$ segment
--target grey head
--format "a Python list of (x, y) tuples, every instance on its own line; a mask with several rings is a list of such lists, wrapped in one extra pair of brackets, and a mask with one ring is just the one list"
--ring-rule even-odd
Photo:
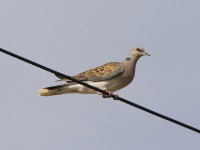
[(127, 61), (131, 60), (136, 59), (136, 60), (143, 56), (150, 56), (150, 54), (146, 52), (145, 51), (143, 48), (137, 48), (139, 47), (135, 48), (131, 49), (131, 50), (128, 55), (126, 59), (126, 61)]

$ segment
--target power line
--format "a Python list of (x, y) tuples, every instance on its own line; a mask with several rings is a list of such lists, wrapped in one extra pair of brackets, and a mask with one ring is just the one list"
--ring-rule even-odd
[[(6, 54), (16, 58), (37, 67), (52, 73), (55, 74), (56, 74), (62, 77), (70, 80), (79, 84), (81, 84), (89, 88), (99, 92), (106, 95), (109, 95), (109, 93), (96, 87), (90, 85), (84, 82), (83, 82), (71, 77), (71, 76), (66, 75), (54, 70), (37, 63), (20, 56), (8, 51), (1, 48), (0, 47), (0, 51)], [(183, 127), (191, 130), (195, 132), (200, 133), (200, 130), (189, 125), (176, 120), (161, 114), (149, 109), (137, 104), (127, 100), (121, 97), (118, 97), (117, 100), (118, 100), (125, 103), (135, 107), (139, 109), (144, 111), (161, 118), (174, 123)], [(115, 99), (116, 98), (115, 95), (111, 95), (111, 97)]]

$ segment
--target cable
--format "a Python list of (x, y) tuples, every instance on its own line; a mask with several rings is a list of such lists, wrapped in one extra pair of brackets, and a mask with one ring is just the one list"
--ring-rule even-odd
[[(39, 68), (45, 70), (54, 74), (56, 74), (79, 84), (81, 84), (89, 88), (99, 92), (106, 95), (109, 95), (109, 93), (96, 87), (90, 85), (86, 83), (75, 79), (70, 76), (66, 75), (49, 68), (32, 61), (20, 56), (10, 52), (1, 48), (0, 49), (1, 52), (6, 54), (23, 61)], [(144, 111), (161, 118), (174, 123), (183, 127), (191, 130), (195, 132), (200, 133), (200, 130), (189, 125), (176, 120), (161, 114), (144, 107), (127, 100), (123, 98), (119, 97), (116, 99), (118, 100), (125, 103), (135, 107), (139, 109)], [(111, 95), (111, 97), (115, 99), (116, 98), (115, 95)]]

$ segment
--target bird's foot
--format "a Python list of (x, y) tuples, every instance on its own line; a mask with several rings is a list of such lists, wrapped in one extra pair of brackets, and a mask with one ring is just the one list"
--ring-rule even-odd
[(97, 92), (98, 95), (102, 95), (103, 98), (111, 98), (111, 97), (115, 100), (116, 100), (120, 97), (116, 94), (112, 94), (114, 93), (110, 91), (106, 91), (110, 94), (108, 95), (100, 93), (102, 92)]

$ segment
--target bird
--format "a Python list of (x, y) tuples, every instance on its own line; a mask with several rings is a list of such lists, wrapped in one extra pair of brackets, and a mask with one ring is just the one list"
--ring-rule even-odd
[(102, 95), (103, 98), (106, 98), (113, 97), (117, 99), (118, 95), (112, 93), (123, 88), (130, 84), (133, 80), (135, 75), (136, 65), (140, 57), (145, 56), (150, 56), (150, 54), (146, 52), (143, 48), (139, 48), (137, 47), (132, 49), (131, 49), (127, 57), (121, 62), (110, 62), (105, 64), (88, 70), (73, 76), (72, 77), (78, 80), (86, 83), (96, 87), (103, 90), (107, 91), (110, 95), (106, 95), (99, 92), (97, 92), (89, 88), (77, 83), (62, 77), (57, 74), (54, 74), (61, 79), (57, 81), (62, 81), (66, 82), (65, 84), (57, 85), (43, 88), (38, 91), (41, 97), (42, 96), (51, 96), (56, 95), (73, 93), (86, 94), (97, 94)]

